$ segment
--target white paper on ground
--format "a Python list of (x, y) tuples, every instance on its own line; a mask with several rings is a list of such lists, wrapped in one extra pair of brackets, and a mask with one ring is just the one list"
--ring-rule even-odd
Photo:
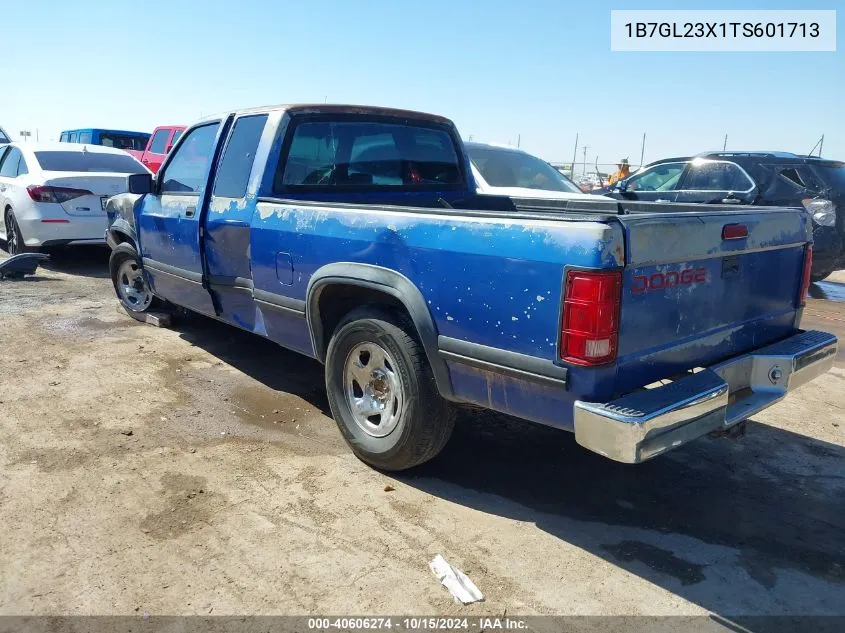
[(439, 553), (429, 564), (429, 567), (441, 583), (447, 588), (454, 598), (456, 602), (467, 604), (484, 600), (483, 595), (473, 582), (460, 570), (450, 565)]

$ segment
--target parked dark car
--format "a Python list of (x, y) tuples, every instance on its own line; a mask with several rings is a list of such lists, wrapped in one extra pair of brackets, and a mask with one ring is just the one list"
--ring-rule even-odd
[(709, 152), (693, 157), (667, 158), (647, 165), (613, 187), (595, 191), (619, 199), (664, 202), (725, 204), (746, 204), (762, 206), (785, 206), (804, 207), (813, 218), (814, 255), (811, 280), (820, 281), (836, 270), (845, 268), (845, 162), (783, 152), (756, 152)]

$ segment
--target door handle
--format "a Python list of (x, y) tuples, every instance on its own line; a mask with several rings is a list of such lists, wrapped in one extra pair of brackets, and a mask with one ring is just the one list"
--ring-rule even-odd
[(722, 198), (721, 202), (725, 204), (738, 204), (742, 202), (740, 199), (732, 197)]
[(194, 206), (188, 206), (185, 211), (185, 217), (193, 217), (197, 208)]

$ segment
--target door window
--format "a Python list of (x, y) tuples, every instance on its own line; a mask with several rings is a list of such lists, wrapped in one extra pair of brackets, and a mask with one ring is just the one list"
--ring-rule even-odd
[(740, 167), (733, 163), (720, 161), (705, 161), (701, 162), (694, 162), (690, 165), (690, 169), (683, 186), (684, 190), (713, 191), (730, 191), (745, 192), (753, 189), (754, 184)]
[(687, 163), (681, 162), (676, 163), (665, 163), (654, 166), (632, 176), (627, 179), (627, 189), (630, 191), (658, 191), (658, 192), (675, 190), (685, 167)]
[(169, 134), (169, 130), (165, 129), (160, 129), (154, 133), (149, 151), (152, 153), (164, 154), (166, 149), (167, 141)]
[(214, 152), (214, 143), (220, 123), (214, 123), (201, 126), (190, 130), (185, 139), (172, 156), (161, 176), (161, 193), (173, 193), (194, 194), (199, 193), (205, 183), (209, 165)]
[(213, 194), (222, 197), (241, 198), (245, 195), (257, 148), (267, 119), (267, 114), (258, 116), (240, 117), (235, 124), (231, 135), (220, 162)]
[(69, 133), (68, 141), (72, 143), (76, 143), (77, 141), (77, 134), (76, 132), (73, 132)]
[(19, 149), (12, 147), (6, 153), (2, 163), (0, 166), (0, 177), (14, 178), (18, 176), (19, 163), (21, 159), (22, 155)]
[(176, 145), (176, 144), (178, 140), (181, 136), (183, 132), (183, 130), (177, 130), (173, 132), (173, 135), (170, 143), (171, 147)]
[(92, 139), (92, 135), (91, 132), (80, 132), (78, 138), (80, 143), (86, 144), (90, 144)]

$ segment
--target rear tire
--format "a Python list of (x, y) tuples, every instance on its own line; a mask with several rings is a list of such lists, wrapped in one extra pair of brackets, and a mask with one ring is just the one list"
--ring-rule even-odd
[(10, 208), (5, 211), (4, 218), (6, 233), (6, 250), (12, 256), (25, 253), (38, 251), (34, 248), (28, 248), (25, 244), (24, 238), (22, 234), (19, 226), (12, 210)]
[(344, 438), (358, 458), (376, 468), (387, 471), (399, 471), (419, 465), (435, 457), (444, 447), (452, 433), (455, 417), (455, 409), (440, 396), (422, 346), (411, 333), (412, 326), (392, 313), (376, 308), (360, 308), (351, 312), (337, 327), (329, 344), (326, 362), (326, 384), (329, 403), (334, 418)]
[(121, 243), (112, 252), (109, 263), (110, 272), (116, 294), (123, 308), (131, 315), (143, 314), (158, 306), (158, 300), (156, 299), (143, 276), (141, 265), (137, 252), (133, 245), (129, 243)]

